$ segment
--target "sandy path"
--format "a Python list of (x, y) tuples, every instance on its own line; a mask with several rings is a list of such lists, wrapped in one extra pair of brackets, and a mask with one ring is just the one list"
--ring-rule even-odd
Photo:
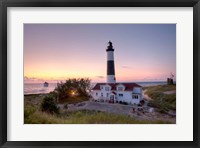
[(82, 102), (86, 104), (85, 105), (77, 107), (75, 106), (70, 109), (79, 109), (84, 110), (82, 109), (91, 110), (96, 110), (108, 112), (117, 114), (121, 114), (125, 115), (129, 114), (130, 110), (133, 106), (129, 105), (113, 104), (108, 103), (94, 102), (86, 101), (88, 102)]
[(158, 113), (159, 112), (148, 113), (136, 112), (135, 113), (131, 112), (132, 108), (137, 108), (137, 106), (130, 105), (114, 104), (98, 102), (87, 101), (85, 102), (79, 103), (75, 105), (69, 106), (68, 109), (69, 111), (80, 110), (95, 110), (107, 112), (116, 114), (127, 115), (134, 117), (139, 120), (162, 120), (169, 121), (173, 123), (175, 123), (176, 118), (173, 118), (167, 115)]
[(143, 98), (149, 101), (149, 100), (153, 100), (146, 94), (145, 95), (146, 90), (144, 90), (142, 96), (143, 94)]
[(175, 94), (176, 92), (176, 90), (174, 90), (170, 91), (162, 92), (165, 94)]

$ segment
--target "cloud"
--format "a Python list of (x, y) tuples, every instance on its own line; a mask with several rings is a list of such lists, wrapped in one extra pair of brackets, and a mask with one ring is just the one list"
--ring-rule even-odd
[(33, 77), (24, 76), (24, 80), (39, 80), (37, 78)]
[(35, 81), (33, 82), (42, 81), (46, 81), (44, 79), (40, 78), (32, 77), (24, 76), (24, 81), (29, 82)]
[(121, 66), (122, 68), (127, 69), (131, 69), (131, 67), (127, 66)]
[(25, 80), (30, 79), (26, 76), (24, 76), (24, 78)]
[(105, 77), (103, 76), (95, 76), (98, 78), (103, 79)]

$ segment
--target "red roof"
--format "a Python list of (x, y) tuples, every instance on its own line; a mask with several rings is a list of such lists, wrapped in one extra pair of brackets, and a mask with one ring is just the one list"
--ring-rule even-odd
[(106, 84), (110, 86), (111, 86), (111, 90), (117, 90), (117, 87), (116, 86), (121, 84), (122, 85), (126, 86), (125, 87), (125, 91), (132, 91), (134, 87), (141, 87), (141, 86), (135, 83), (97, 83), (92, 90), (100, 90), (100, 86), (102, 85), (106, 85)]

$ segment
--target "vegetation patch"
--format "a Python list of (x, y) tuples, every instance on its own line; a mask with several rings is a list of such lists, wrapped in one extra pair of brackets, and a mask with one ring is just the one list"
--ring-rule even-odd
[(137, 120), (131, 117), (122, 115), (118, 115), (104, 112), (97, 111), (81, 110), (82, 111), (65, 112), (58, 115), (54, 114), (48, 114), (44, 112), (37, 111), (32, 113), (26, 120), (25, 118), (25, 124), (168, 124), (171, 122), (159, 120), (154, 121), (146, 120)]
[(89, 100), (90, 94), (89, 96), (90, 83), (90, 79), (86, 78), (82, 78), (78, 79), (69, 79), (64, 82), (66, 83), (60, 82), (62, 83), (57, 83), (57, 86), (53, 92), (50, 93), (56, 98), (59, 103), (67, 103), (71, 104), (85, 101)]
[(156, 91), (160, 92), (164, 92), (169, 91), (176, 90), (176, 85), (175, 84), (173, 85), (162, 85), (152, 86), (144, 87), (143, 89), (148, 91), (146, 92), (152, 92), (152, 91), (156, 92)]
[(176, 90), (176, 85), (161, 85), (157, 86), (147, 87), (145, 88), (146, 92), (145, 92), (150, 98), (151, 96), (152, 100), (150, 100), (148, 105), (154, 107), (158, 108), (160, 112), (168, 112), (170, 110), (176, 110), (176, 94), (164, 94), (164, 92), (169, 91)]
[(55, 98), (51, 95), (48, 95), (47, 97), (46, 95), (42, 101), (40, 108), (41, 108), (41, 111), (46, 112), (52, 114), (58, 114), (59, 112), (59, 108), (57, 106)]
[[(169, 124), (172, 122), (160, 120), (139, 120), (134, 118), (127, 115), (121, 115), (93, 110), (93, 111), (89, 110), (69, 111), (67, 109), (69, 104), (75, 104), (84, 101), (88, 100), (89, 96), (87, 90), (89, 86), (90, 81), (82, 79), (77, 80), (67, 80), (66, 83), (60, 83), (56, 89), (52, 92), (48, 94), (26, 95), (24, 97), (24, 123), (27, 124)], [(176, 105), (176, 98), (175, 94), (171, 95), (164, 94), (161, 92), (165, 91), (174, 90), (167, 88), (163, 88), (163, 86), (159, 86), (160, 89), (155, 88), (147, 88), (147, 92), (150, 96), (150, 97), (154, 98), (150, 103), (155, 106), (159, 107), (159, 108), (164, 110), (169, 109), (175, 109)], [(63, 103), (66, 110), (60, 110), (57, 106), (57, 102)], [(81, 80), (80, 86), (78, 85)], [(66, 94), (63, 93), (66, 92)]]

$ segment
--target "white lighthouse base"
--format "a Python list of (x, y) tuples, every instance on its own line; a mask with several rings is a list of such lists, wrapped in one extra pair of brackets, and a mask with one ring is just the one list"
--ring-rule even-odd
[(107, 83), (116, 83), (115, 75), (107, 75)]

